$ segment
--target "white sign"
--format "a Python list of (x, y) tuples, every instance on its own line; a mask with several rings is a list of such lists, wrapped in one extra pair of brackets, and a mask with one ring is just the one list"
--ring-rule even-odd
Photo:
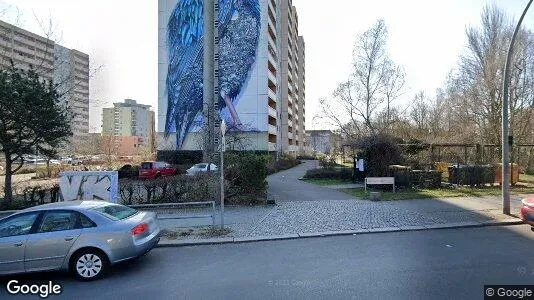
[(82, 172), (61, 172), (59, 183), (62, 201), (85, 200), (102, 200), (117, 203), (119, 199), (118, 194), (118, 173), (114, 171), (101, 172), (86, 171)]
[(378, 184), (376, 185), (383, 184), (394, 184), (394, 177), (366, 177), (365, 180), (367, 184)]
[(393, 185), (393, 192), (395, 192), (395, 184), (394, 177), (366, 177), (365, 179), (365, 183), (364, 188), (366, 193), (367, 189), (367, 185), (370, 184), (374, 184), (378, 185), (385, 184), (389, 184)]

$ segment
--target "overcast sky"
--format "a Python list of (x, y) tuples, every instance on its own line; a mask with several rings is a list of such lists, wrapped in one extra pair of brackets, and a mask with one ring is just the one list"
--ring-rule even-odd
[[(353, 46), (357, 35), (371, 26), (379, 18), (383, 18), (389, 30), (389, 51), (395, 62), (404, 66), (407, 76), (409, 91), (401, 101), (402, 106), (410, 100), (416, 91), (423, 90), (432, 95), (442, 85), (447, 74), (456, 64), (458, 57), (466, 48), (465, 26), (479, 25), (481, 11), (486, 4), (495, 4), (517, 20), (528, 0), (449, 0), (445, 1), (413, 0), (396, 1), (392, 0), (293, 0), (299, 15), (299, 33), (304, 36), (306, 44), (306, 98), (307, 128), (322, 129), (320, 124), (313, 124), (313, 116), (318, 112), (318, 99), (329, 95), (340, 81), (345, 80), (350, 72)], [(55, 39), (62, 45), (85, 52), (90, 55), (92, 69), (100, 68), (91, 79), (91, 99), (95, 105), (90, 111), (90, 131), (100, 131), (101, 117), (101, 107), (128, 98), (157, 107), (157, 0), (0, 0), (0, 19), (39, 34), (44, 32), (34, 16), (48, 24), (51, 19), (54, 25)], [(525, 26), (534, 31), (534, 8), (531, 8), (525, 20)]]

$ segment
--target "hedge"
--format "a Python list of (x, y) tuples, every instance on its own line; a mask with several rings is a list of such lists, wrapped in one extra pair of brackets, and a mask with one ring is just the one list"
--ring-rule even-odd
[(352, 171), (349, 169), (326, 169), (320, 168), (322, 169), (313, 169), (307, 170), (306, 175), (305, 173), (304, 178), (309, 179), (334, 179), (351, 180), (352, 178)]
[(458, 166), (451, 166), (448, 168), (449, 178), (449, 183), (454, 184), (473, 186), (483, 186), (487, 184), (494, 184), (495, 180), (495, 175), (496, 167), (491, 165), (462, 165)]

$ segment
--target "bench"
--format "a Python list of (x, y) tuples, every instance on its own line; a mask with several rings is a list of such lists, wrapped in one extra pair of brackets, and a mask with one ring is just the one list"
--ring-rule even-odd
[(395, 192), (395, 182), (394, 177), (366, 177), (365, 179), (365, 183), (364, 188), (366, 193), (367, 191), (367, 185), (382, 185), (391, 184), (393, 187), (393, 192)]

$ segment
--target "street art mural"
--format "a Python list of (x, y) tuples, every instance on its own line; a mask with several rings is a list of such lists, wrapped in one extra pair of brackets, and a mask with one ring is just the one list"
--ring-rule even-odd
[(59, 185), (60, 187), (61, 197), (63, 201), (83, 200), (102, 200), (117, 203), (118, 201), (118, 174), (115, 170), (110, 172), (62, 172), (60, 175)]
[[(203, 104), (203, 0), (178, 0), (170, 16), (167, 26), (167, 40), (168, 66), (166, 82), (167, 108), (167, 114), (165, 122), (165, 136), (176, 134), (177, 150), (181, 148), (189, 133), (199, 129), (204, 122), (202, 114)], [(244, 131), (255, 131), (242, 121), (237, 108), (244, 90), (248, 85), (251, 72), (257, 60), (257, 51), (260, 34), (260, 7), (259, 0), (219, 0), (219, 103), (220, 115), (229, 125)]]

